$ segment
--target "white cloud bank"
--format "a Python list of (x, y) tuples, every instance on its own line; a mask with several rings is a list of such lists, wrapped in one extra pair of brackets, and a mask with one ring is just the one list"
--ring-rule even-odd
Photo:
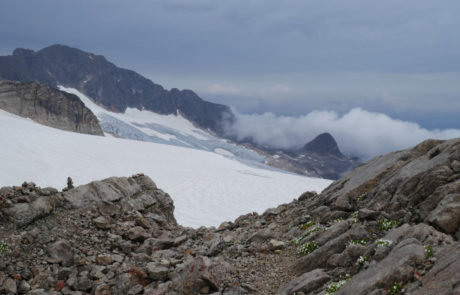
[(235, 87), (231, 86), (228, 86), (221, 83), (214, 83), (206, 88), (205, 91), (206, 92), (212, 94), (234, 95), (239, 95), (244, 91), (240, 88)]
[(384, 114), (371, 112), (358, 108), (354, 108), (341, 117), (334, 111), (314, 111), (304, 116), (297, 117), (283, 116), (278, 116), (272, 113), (258, 114), (240, 114), (235, 111), (237, 120), (229, 129), (229, 133), (240, 139), (252, 138), (256, 143), (277, 148), (299, 148), (321, 133), (328, 132), (334, 136), (342, 152), (349, 155), (354, 155), (366, 159), (389, 152), (406, 148), (413, 146), (426, 139), (447, 139), (460, 137), (460, 129), (430, 130), (425, 129), (415, 123), (394, 119)]

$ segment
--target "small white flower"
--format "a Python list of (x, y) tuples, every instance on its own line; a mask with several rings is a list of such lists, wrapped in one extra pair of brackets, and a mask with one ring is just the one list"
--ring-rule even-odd
[(381, 247), (385, 246), (388, 247), (392, 245), (393, 241), (384, 239), (378, 239), (377, 242), (377, 247)]

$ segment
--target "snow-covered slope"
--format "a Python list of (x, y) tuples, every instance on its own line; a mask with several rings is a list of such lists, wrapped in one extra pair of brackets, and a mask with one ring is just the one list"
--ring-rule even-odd
[(133, 108), (127, 108), (124, 113), (117, 113), (111, 112), (97, 105), (89, 98), (76, 89), (59, 86), (60, 90), (77, 95), (94, 114), (98, 117), (101, 126), (104, 132), (115, 134), (123, 138), (154, 142), (217, 152), (228, 157), (238, 159), (242, 161), (250, 161), (254, 163), (265, 163), (265, 158), (255, 152), (234, 144), (229, 143), (222, 139), (212, 135), (196, 127), (179, 113), (176, 115), (162, 115), (146, 110), (140, 110)]
[[(61, 188), (65, 186), (67, 176), (71, 176), (77, 185), (112, 176), (127, 176), (137, 173), (144, 173), (152, 178), (160, 188), (169, 193), (175, 202), (176, 209), (175, 214), (179, 223), (189, 226), (216, 225), (226, 220), (232, 220), (242, 214), (255, 211), (262, 212), (266, 209), (291, 200), (303, 192), (309, 190), (321, 191), (331, 182), (327, 180), (311, 178), (249, 166), (217, 153), (156, 143), (87, 135), (62, 131), (37, 124), (30, 120), (15, 116), (0, 110), (0, 186), (18, 185), (25, 181), (34, 181), (37, 185)], [(195, 132), (192, 128), (186, 132)], [(221, 149), (217, 151), (226, 154)]]

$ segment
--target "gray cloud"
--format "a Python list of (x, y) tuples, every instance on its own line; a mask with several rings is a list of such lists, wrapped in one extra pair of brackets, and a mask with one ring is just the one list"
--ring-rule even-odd
[[(316, 109), (335, 110), (341, 115), (356, 107), (385, 113), (433, 127), (458, 127), (457, 115), (459, 110), (460, 39), (457, 34), (460, 27), (460, 2), (456, 0), (389, 0), (385, 1), (363, 0), (288, 0), (284, 1), (274, 0), (140, 0), (133, 2), (118, 0), (42, 0), (2, 1), (0, 13), (0, 53), (10, 53), (16, 47), (39, 49), (54, 43), (65, 44), (103, 55), (120, 66), (138, 71), (169, 87), (196, 89), (207, 99), (235, 106), (244, 111), (258, 112), (269, 111), (285, 114), (301, 115)], [(279, 92), (288, 88), (275, 85), (288, 85), (291, 92)], [(217, 87), (230, 93), (218, 93), (219, 88)]]
[(460, 73), (395, 74), (370, 73), (309, 73), (286, 75), (259, 75), (243, 76), (240, 81), (228, 80), (224, 82), (209, 81), (210, 84), (198, 85), (199, 93), (205, 98), (214, 100), (224, 103), (228, 102), (242, 113), (260, 113), (273, 111), (280, 115), (290, 114), (300, 116), (315, 110), (336, 110), (341, 116), (354, 108), (360, 107), (369, 111), (385, 113), (394, 117), (417, 122), (427, 128), (459, 128), (458, 112), (460, 111), (460, 92)]
[(336, 112), (324, 111), (314, 111), (306, 115), (297, 117), (287, 116), (278, 116), (272, 113), (257, 115), (237, 114), (237, 120), (232, 126), (228, 126), (229, 134), (236, 136), (239, 140), (250, 138), (259, 144), (277, 148), (299, 148), (319, 134), (325, 132), (331, 133), (336, 139), (342, 152), (366, 159), (392, 151), (407, 148), (417, 144), (422, 141), (430, 138), (437, 139), (446, 139), (460, 137), (460, 129), (428, 130), (412, 122), (394, 119), (384, 114), (371, 112), (356, 108), (340, 117)]
[(211, 0), (195, 0), (191, 1), (187, 0), (161, 0), (161, 5), (165, 8), (173, 12), (181, 10), (185, 11), (196, 12), (208, 12), (217, 8), (219, 4), (215, 1)]
[(149, 70), (155, 67), (162, 71), (172, 67), (179, 71), (209, 71), (244, 72), (360, 71), (364, 70), (429, 72), (459, 70), (460, 42), (458, 36), (460, 2), (451, 0), (434, 1), (428, 0), (387, 1), (339, 0), (318, 1), (308, 0), (277, 1), (273, 0), (224, 0), (220, 1), (198, 0), (190, 1), (180, 0), (156, 1), (140, 0), (133, 3), (119, 0), (105, 1), (64, 1), (50, 0), (30, 1), (6, 1), (0, 14), (2, 24), (0, 31), (2, 42), (13, 48), (19, 45), (37, 48), (57, 42), (64, 43), (105, 54), (142, 69)]

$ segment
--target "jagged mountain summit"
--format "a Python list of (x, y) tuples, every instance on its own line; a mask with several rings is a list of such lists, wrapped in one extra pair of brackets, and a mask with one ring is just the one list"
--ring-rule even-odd
[(148, 110), (164, 115), (180, 113), (203, 129), (209, 129), (218, 134), (222, 134), (221, 122), (223, 118), (231, 120), (233, 115), (229, 107), (209, 102), (203, 100), (190, 90), (179, 90), (174, 88), (169, 91), (133, 71), (119, 68), (101, 56), (63, 45), (53, 45), (35, 52), (32, 50), (19, 48), (15, 50), (11, 56), (0, 56), (0, 77), (10, 80), (15, 80), (24, 82), (37, 81), (55, 87), (60, 85), (76, 89), (90, 97), (98, 104), (115, 112), (124, 112), (128, 107)]
[(188, 228), (176, 223), (173, 200), (145, 175), (105, 179), (62, 191), (51, 188), (40, 188), (32, 183), (0, 188), (0, 292), (11, 294), (69, 294), (76, 292), (95, 294), (206, 294), (349, 295), (405, 294), (409, 295), (460, 294), (460, 193), (460, 139), (445, 141), (428, 140), (413, 148), (378, 157), (356, 169), (331, 185), (321, 193), (306, 192), (290, 203), (266, 210), (263, 214), (250, 213), (221, 224), (218, 228)]
[(0, 108), (8, 112), (27, 118), (29, 118), (41, 124), (63, 130), (96, 135), (104, 135), (95, 115), (89, 110), (77, 96), (34, 82), (26, 83), (14, 82), (0, 79)]

